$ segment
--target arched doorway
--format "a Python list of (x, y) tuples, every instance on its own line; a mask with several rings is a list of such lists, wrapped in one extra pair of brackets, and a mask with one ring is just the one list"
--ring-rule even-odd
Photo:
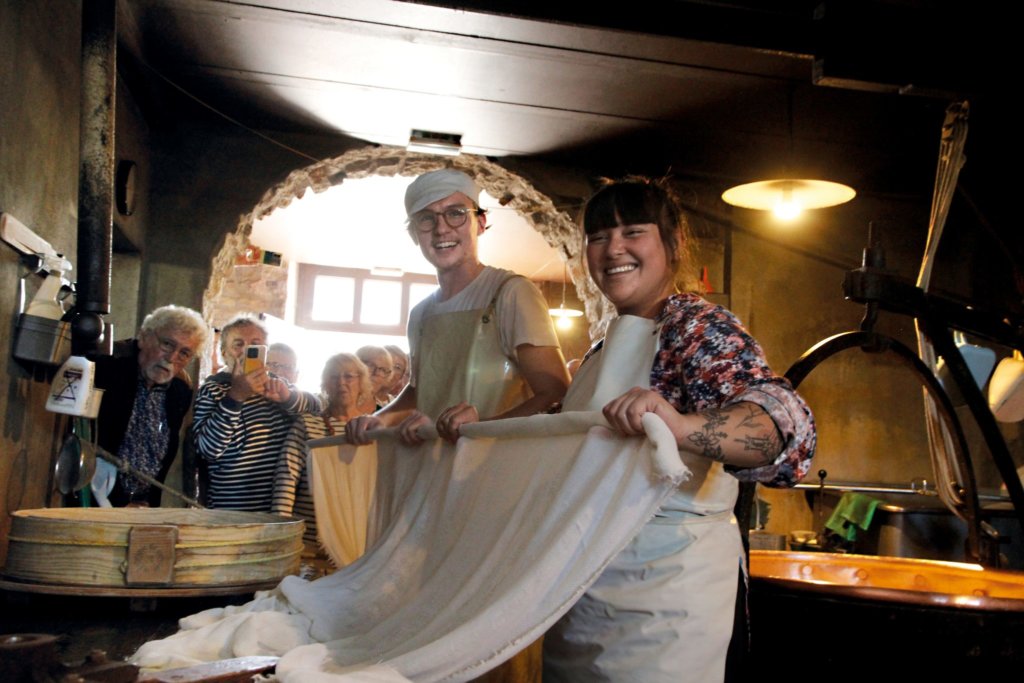
[[(223, 306), (222, 296), (225, 286), (233, 276), (235, 266), (249, 248), (254, 222), (304, 196), (307, 190), (319, 193), (348, 181), (373, 176), (414, 176), (443, 167), (458, 168), (473, 176), (484, 191), (496, 198), (503, 207), (518, 212), (565, 260), (569, 277), (584, 303), (592, 334), (602, 327), (610, 312), (610, 308), (583, 271), (579, 253), (577, 230), (572, 216), (555, 206), (554, 202), (522, 177), (483, 157), (464, 155), (454, 158), (410, 153), (400, 147), (364, 147), (294, 171), (282, 182), (269, 189), (249, 213), (241, 217), (234, 232), (226, 236), (225, 242), (213, 261), (210, 280), (203, 296), (203, 316), (217, 328), (240, 309), (232, 303)], [(205, 358), (201, 374), (205, 376), (210, 360)]]

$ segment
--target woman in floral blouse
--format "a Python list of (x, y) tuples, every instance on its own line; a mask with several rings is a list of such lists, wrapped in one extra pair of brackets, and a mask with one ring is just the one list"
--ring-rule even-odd
[(738, 575), (744, 562), (740, 534), (732, 512), (738, 492), (737, 480), (758, 481), (770, 486), (793, 486), (807, 473), (817, 440), (811, 411), (786, 380), (771, 372), (760, 347), (730, 312), (691, 293), (679, 293), (676, 283), (687, 241), (685, 218), (667, 183), (631, 177), (605, 186), (586, 203), (583, 219), (585, 256), (591, 277), (618, 312), (603, 340), (588, 354), (564, 401), (564, 410), (601, 410), (613, 429), (628, 435), (644, 434), (641, 418), (649, 412), (658, 416), (672, 432), (692, 476), (664, 501), (659, 512), (611, 563), (588, 591), (545, 637), (545, 681), (666, 683), (722, 681), (732, 627)]

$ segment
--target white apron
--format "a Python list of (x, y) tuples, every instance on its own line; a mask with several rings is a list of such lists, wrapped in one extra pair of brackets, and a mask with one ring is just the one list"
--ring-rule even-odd
[[(738, 570), (744, 553), (732, 510), (738, 489), (736, 482), (719, 464), (703, 457), (680, 453), (694, 475), (677, 489), (655, 516), (612, 562), (574, 607), (545, 636), (544, 683), (592, 683), (602, 681), (621, 683), (706, 683), (723, 680), (726, 651), (731, 637)], [(661, 329), (650, 319), (623, 315), (611, 322), (603, 347), (580, 368), (565, 399), (563, 411), (597, 410), (636, 385), (648, 389)]]
[[(516, 364), (506, 356), (502, 348), (496, 312), (498, 298), (505, 285), (516, 275), (509, 275), (498, 287), (486, 308), (431, 315), (421, 322), (416, 369), (417, 409), (433, 418), (452, 405), (465, 401), (476, 408), (482, 420), (505, 412), (529, 398), (527, 386)], [(537, 641), (489, 673), (473, 680), (480, 683), (539, 683), (541, 648), (541, 640)]]
[(481, 420), (500, 414), (528, 399), (526, 385), (516, 364), (505, 355), (502, 349), (496, 314), (496, 302), (505, 284), (514, 276), (510, 276), (498, 287), (487, 308), (434, 315), (422, 320), (417, 352), (416, 377), (417, 409), (434, 419), (446, 408), (464, 401), (476, 407)]

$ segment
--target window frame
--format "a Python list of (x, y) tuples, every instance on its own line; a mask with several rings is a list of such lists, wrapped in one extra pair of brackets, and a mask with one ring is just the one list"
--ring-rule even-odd
[[(410, 289), (413, 284), (428, 284), (437, 287), (437, 281), (434, 275), (414, 273), (404, 273), (400, 276), (374, 275), (371, 270), (303, 263), (299, 263), (297, 277), (296, 310), (296, 325), (305, 329), (399, 336), (406, 336), (410, 308)], [(354, 281), (353, 322), (344, 322), (316, 320), (312, 317), (316, 279), (321, 276), (350, 278)], [(394, 325), (365, 324), (360, 322), (362, 305), (363, 285), (367, 280), (389, 282), (400, 282), (402, 286), (401, 301), (401, 312), (398, 323)]]

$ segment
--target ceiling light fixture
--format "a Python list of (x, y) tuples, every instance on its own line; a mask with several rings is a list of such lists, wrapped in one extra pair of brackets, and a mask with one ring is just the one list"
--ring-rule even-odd
[(573, 318), (582, 316), (583, 312), (577, 309), (571, 308), (566, 308), (566, 285), (568, 278), (567, 263), (565, 266), (565, 274), (562, 284), (561, 302), (558, 308), (549, 309), (550, 316), (556, 320), (556, 325), (560, 328), (565, 329), (571, 327)]
[[(826, 180), (792, 177), (786, 171), (779, 178), (747, 183), (730, 188), (721, 195), (722, 200), (728, 204), (743, 208), (759, 210), (770, 210), (780, 220), (793, 220), (805, 210), (832, 207), (848, 202), (856, 196), (856, 192), (848, 185)], [(794, 161), (793, 88), (787, 93), (786, 110), (788, 130), (788, 146), (785, 163), (788, 168)]]
[(409, 142), (406, 147), (407, 151), (428, 154), (434, 154), (450, 156), (458, 156), (461, 152), (461, 134), (442, 133), (415, 129), (411, 131)]
[(831, 181), (808, 179), (775, 179), (742, 184), (726, 190), (722, 195), (723, 201), (737, 207), (760, 210), (770, 210), (779, 218), (785, 220), (793, 219), (806, 209), (826, 208), (842, 204), (851, 200), (856, 196), (856, 192), (849, 186)]

